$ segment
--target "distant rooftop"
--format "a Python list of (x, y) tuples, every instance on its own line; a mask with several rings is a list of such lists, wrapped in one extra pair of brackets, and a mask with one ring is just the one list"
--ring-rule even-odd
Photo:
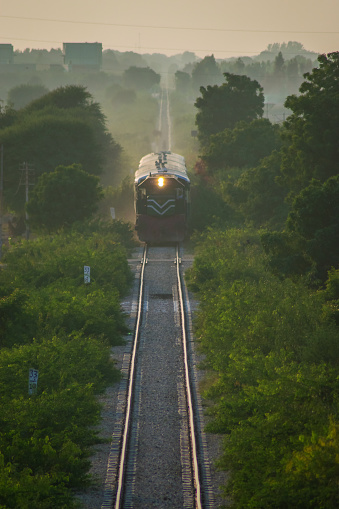
[(13, 63), (14, 57), (14, 52), (13, 45), (11, 44), (0, 44), (0, 63), (11, 64)]

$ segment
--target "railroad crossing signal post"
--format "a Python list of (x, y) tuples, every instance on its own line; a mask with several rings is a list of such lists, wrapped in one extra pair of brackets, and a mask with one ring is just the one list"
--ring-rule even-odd
[(37, 386), (39, 371), (35, 369), (31, 368), (29, 370), (29, 375), (28, 394), (30, 395), (37, 394)]
[[(29, 199), (29, 186), (35, 185), (34, 184), (29, 177), (34, 173), (34, 169), (30, 168), (27, 162), (23, 162), (23, 168), (21, 169), (22, 175), (20, 180), (20, 184), (25, 186), (25, 201), (27, 205), (27, 203)], [(26, 240), (30, 239), (29, 238), (29, 231), (28, 216), (27, 211), (25, 216), (26, 220)], [(25, 179), (23, 183), (23, 180), (23, 173), (25, 173)]]
[(90, 266), (84, 266), (84, 282), (85, 284), (89, 284), (90, 282)]

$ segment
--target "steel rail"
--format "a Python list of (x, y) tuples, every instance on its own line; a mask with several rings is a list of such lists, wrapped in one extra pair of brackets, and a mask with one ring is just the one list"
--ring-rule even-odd
[(183, 296), (180, 272), (179, 248), (177, 244), (176, 251), (177, 279), (178, 285), (178, 289), (182, 330), (184, 361), (184, 365), (186, 389), (188, 413), (188, 417), (190, 429), (191, 442), (192, 452), (191, 450), (192, 457), (193, 477), (195, 488), (195, 500), (197, 509), (202, 509), (202, 495), (200, 479), (198, 461), (197, 442), (195, 434), (194, 415), (191, 389), (190, 384), (189, 368), (188, 363), (187, 341), (185, 316)]
[(171, 127), (170, 109), (169, 98), (168, 83), (167, 86), (166, 91), (167, 103), (167, 107), (166, 111), (167, 117), (168, 137), (168, 150), (171, 151), (172, 140), (171, 137), (171, 133), (172, 125)]
[(137, 317), (134, 338), (134, 342), (130, 365), (129, 376), (129, 383), (127, 397), (125, 420), (121, 451), (120, 455), (119, 472), (114, 508), (118, 509), (122, 508), (123, 498), (124, 474), (126, 469), (127, 449), (131, 417), (133, 392), (136, 364), (136, 357), (142, 313), (143, 299), (143, 293), (144, 273), (147, 256), (147, 245), (145, 245), (143, 254), (140, 278), (139, 296)]
[(162, 130), (162, 126), (163, 106), (163, 87), (161, 90), (160, 106), (159, 109), (159, 118), (158, 127), (158, 131), (160, 131)]

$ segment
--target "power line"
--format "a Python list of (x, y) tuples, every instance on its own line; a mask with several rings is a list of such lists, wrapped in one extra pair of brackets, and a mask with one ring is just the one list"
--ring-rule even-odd
[(0, 18), (13, 19), (37, 21), (50, 22), (93, 25), (104, 26), (112, 26), (126, 28), (135, 28), (158, 29), (162, 30), (167, 29), (174, 30), (197, 31), (231, 32), (250, 33), (275, 33), (298, 34), (339, 34), (339, 31), (306, 31), (300, 30), (296, 31), (288, 30), (269, 30), (247, 29), (214, 28), (198, 27), (189, 27), (150, 25), (124, 24), (102, 22), (84, 21), (66, 20), (46, 18), (25, 17), (19, 16), (14, 16), (0, 15)]

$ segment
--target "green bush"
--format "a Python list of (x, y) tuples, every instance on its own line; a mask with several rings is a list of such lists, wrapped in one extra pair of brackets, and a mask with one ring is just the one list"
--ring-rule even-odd
[(282, 280), (271, 274), (261, 245), (259, 233), (237, 230), (222, 232), (210, 229), (200, 238), (193, 267), (188, 275), (188, 285), (199, 294), (200, 306), (195, 326), (201, 350), (205, 355), (204, 366), (214, 373), (206, 396), (213, 403), (209, 410), (212, 419), (208, 429), (225, 435), (223, 454), (218, 464), (221, 468), (229, 471), (229, 480), (225, 489), (235, 509), (293, 508), (336, 508), (339, 502), (336, 486), (338, 467), (338, 447), (337, 432), (339, 416), (338, 385), (337, 371), (339, 363), (339, 334), (331, 307), (336, 297), (336, 272), (332, 271), (326, 290), (311, 291), (302, 281)]
[[(1, 339), (0, 360), (0, 508), (28, 509), (35, 507), (43, 509), (76, 507), (71, 491), (88, 485), (90, 478), (88, 474), (90, 447), (99, 441), (94, 427), (100, 420), (100, 406), (95, 396), (120, 378), (111, 358), (110, 345), (120, 344), (126, 328), (119, 301), (128, 289), (133, 278), (127, 263), (127, 250), (132, 244), (132, 235), (129, 225), (119, 222), (104, 224), (97, 221), (74, 226), (71, 232), (12, 245), (5, 255), (6, 268), (0, 272), (0, 335)], [(28, 376), (30, 368), (37, 369), (39, 374), (36, 394), (28, 395)], [(84, 265), (91, 266), (91, 283), (84, 284)]]
[(24, 344), (30, 341), (37, 331), (37, 317), (29, 300), (28, 294), (24, 290), (1, 287), (0, 292), (0, 348), (6, 347), (10, 347), (14, 344)]

